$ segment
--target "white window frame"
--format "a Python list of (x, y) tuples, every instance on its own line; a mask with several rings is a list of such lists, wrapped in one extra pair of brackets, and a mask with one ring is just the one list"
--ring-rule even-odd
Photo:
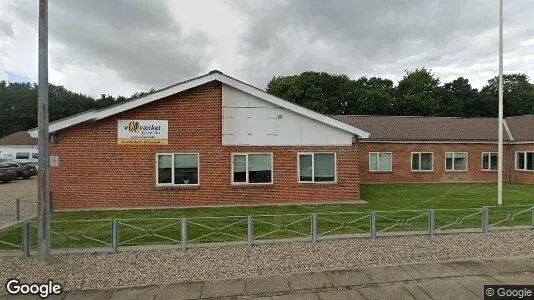
[[(433, 172), (434, 170), (434, 152), (411, 152), (410, 157), (411, 155), (411, 171), (414, 172)], [(432, 169), (430, 170), (421, 170), (421, 154), (432, 154), (432, 164), (431, 162)], [(417, 170), (413, 169), (413, 155), (415, 154), (419, 154), (419, 170)]]
[[(298, 152), (297, 155), (297, 179), (298, 183), (317, 184), (328, 184), (337, 183), (337, 153), (335, 152)], [(334, 177), (334, 181), (320, 181), (316, 182), (314, 178), (315, 170), (314, 159), (314, 155), (316, 154), (334, 154), (334, 166), (335, 170)], [(300, 155), (312, 155), (312, 181), (301, 181), (300, 178)]]
[[(516, 151), (515, 154), (515, 170), (517, 171), (534, 172), (534, 170), (527, 169), (527, 153), (534, 153), (534, 151)], [(524, 168), (520, 169), (518, 166), (518, 162), (519, 160), (518, 158), (519, 154), (523, 155), (524, 163)]]
[[(237, 152), (239, 153), (232, 153), (231, 162), (231, 181), (232, 185), (272, 185), (274, 182), (274, 166), (273, 153), (271, 152), (249, 152), (241, 153)], [(261, 183), (250, 183), (249, 180), (249, 169), (248, 171), (249, 160), (248, 158), (249, 154), (266, 154), (270, 155), (271, 159), (271, 182)], [(245, 164), (246, 172), (246, 182), (234, 182), (234, 157), (237, 155), (245, 155), (246, 157), (246, 166)]]
[[(156, 176), (155, 178), (156, 186), (192, 186), (190, 187), (199, 186), (200, 184), (200, 154), (198, 153), (175, 152), (174, 152), (169, 152), (171, 153), (156, 153), (155, 156), (155, 160)], [(177, 155), (175, 154), (182, 155), (197, 155), (197, 159), (198, 179), (196, 184), (175, 184), (174, 181), (174, 155)], [(161, 155), (171, 155), (172, 159), (171, 166), (172, 164), (171, 179), (171, 183), (160, 183), (158, 182), (159, 176), (159, 170), (158, 163), (160, 154)]]
[[(482, 171), (493, 172), (497, 172), (498, 170), (498, 168), (494, 170), (491, 169), (491, 154), (496, 154), (498, 155), (498, 152), (482, 152), (481, 155), (481, 169)], [(484, 155), (488, 155), (488, 168), (484, 168)], [(498, 157), (497, 158), (497, 163), (498, 161)]]
[[(445, 152), (445, 159), (444, 164), (445, 162), (444, 168), (446, 172), (468, 172), (469, 168), (469, 156), (468, 152)], [(455, 170), (454, 168), (454, 164), (455, 154), (466, 154), (466, 169), (464, 170)], [(448, 153), (452, 154), (452, 169), (447, 169), (447, 163), (446, 165), (447, 158), (447, 154), (450, 154)]]
[[(369, 172), (393, 172), (393, 152), (369, 152), (369, 156), (368, 165)], [(377, 160), (378, 170), (371, 170), (371, 155), (374, 154), (382, 154), (391, 154), (391, 166), (390, 170), (380, 170), (380, 167), (378, 159)]]

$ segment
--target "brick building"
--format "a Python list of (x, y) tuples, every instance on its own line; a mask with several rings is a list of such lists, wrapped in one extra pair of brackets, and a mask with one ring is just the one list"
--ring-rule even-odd
[[(369, 116), (325, 116), (285, 101), (219, 72), (214, 70), (208, 74), (179, 83), (146, 96), (103, 109), (88, 111), (50, 124), (51, 142), (51, 196), (53, 210), (70, 209), (155, 207), (168, 207), (219, 204), (245, 204), (321, 202), (354, 202), (360, 199), (358, 184), (380, 182), (474, 182), (497, 181), (497, 120), (489, 118), (456, 118)], [(506, 118), (505, 151), (504, 156), (505, 178), (510, 181), (534, 182), (534, 116)], [(37, 129), (28, 132), (36, 138)]]
[[(368, 137), (368, 133), (350, 125), (282, 100), (214, 70), (208, 74), (178, 84), (137, 99), (100, 110), (90, 111), (51, 123), (50, 130), (54, 142), (50, 146), (50, 157), (58, 165), (51, 167), (51, 196), (53, 209), (74, 209), (116, 207), (165, 207), (214, 204), (246, 204), (265, 203), (359, 201), (359, 164), (355, 140)], [(31, 130), (30, 134), (37, 136), (37, 130)]]
[[(386, 182), (490, 182), (497, 181), (497, 136), (498, 120), (494, 118), (415, 117), (381, 116), (345, 116), (332, 116), (337, 119), (362, 129), (370, 133), (370, 137), (359, 141), (358, 149), (361, 181), (365, 183)], [(534, 115), (505, 118), (504, 125), (503, 178), (508, 181), (513, 181), (534, 183)]]

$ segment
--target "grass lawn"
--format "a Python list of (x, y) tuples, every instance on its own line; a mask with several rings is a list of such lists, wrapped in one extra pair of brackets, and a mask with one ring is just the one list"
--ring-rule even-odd
[[(108, 246), (111, 242), (111, 219), (119, 219), (120, 232), (119, 237), (120, 245), (179, 244), (181, 237), (179, 218), (189, 218), (188, 229), (188, 242), (196, 243), (246, 240), (247, 230), (246, 215), (254, 215), (254, 234), (256, 240), (290, 237), (309, 237), (311, 233), (311, 213), (318, 213), (318, 236), (334, 234), (365, 234), (370, 232), (369, 212), (375, 211), (377, 216), (377, 230), (385, 232), (398, 231), (416, 231), (425, 232), (428, 228), (428, 209), (435, 209), (435, 228), (443, 230), (469, 228), (481, 228), (482, 220), (481, 206), (496, 206), (496, 184), (458, 183), (442, 183), (440, 184), (361, 184), (361, 198), (368, 203), (350, 204), (232, 207), (143, 210), (65, 212), (54, 212), (52, 227), (53, 233), (52, 244), (54, 248)], [(495, 226), (530, 225), (533, 217), (528, 207), (515, 205), (534, 205), (534, 185), (515, 183), (505, 183), (504, 188), (503, 207), (490, 207), (489, 222)], [(7, 241), (15, 245), (20, 245), (22, 229), (18, 226), (0, 233), (0, 241)], [(0, 242), (0, 250), (18, 248)], [(32, 240), (35, 240), (37, 229), (33, 223)]]

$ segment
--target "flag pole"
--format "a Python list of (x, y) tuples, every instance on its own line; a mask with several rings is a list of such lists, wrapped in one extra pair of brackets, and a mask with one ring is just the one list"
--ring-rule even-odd
[(499, 99), (498, 132), (498, 196), (497, 194), (498, 205), (502, 205), (503, 197), (503, 0), (500, 0), (499, 17)]

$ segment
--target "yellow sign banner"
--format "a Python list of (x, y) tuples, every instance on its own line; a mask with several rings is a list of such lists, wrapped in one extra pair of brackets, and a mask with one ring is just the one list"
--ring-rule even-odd
[(118, 139), (118, 144), (121, 145), (168, 145), (168, 140), (166, 139)]

